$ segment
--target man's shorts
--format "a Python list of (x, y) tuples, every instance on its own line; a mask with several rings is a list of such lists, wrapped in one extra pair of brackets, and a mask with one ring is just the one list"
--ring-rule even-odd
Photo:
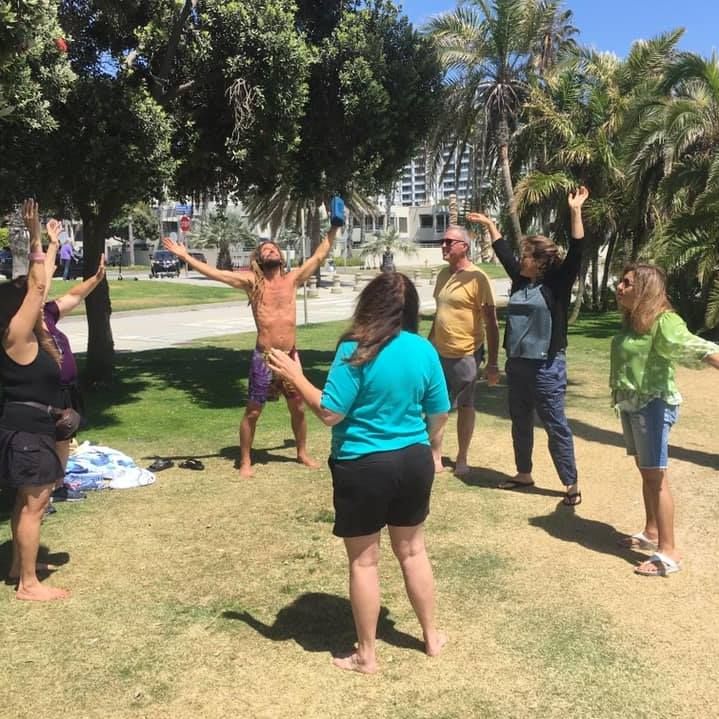
[[(249, 379), (249, 400), (261, 405), (268, 401), (276, 401), (281, 394), (290, 400), (299, 397), (297, 390), (292, 384), (274, 376), (265, 359), (265, 352), (258, 348), (254, 349), (251, 360)], [(301, 368), (300, 356), (297, 350), (294, 348), (287, 353)]]
[(474, 354), (459, 358), (448, 358), (440, 356), (440, 360), (445, 378), (450, 399), (453, 408), (469, 406), (474, 407), (474, 395), (478, 374), (478, 367), (483, 362), (484, 354), (484, 348), (482, 345)]
[(631, 456), (636, 456), (638, 467), (642, 469), (666, 469), (668, 464), (668, 439), (671, 428), (675, 423), (678, 417), (678, 406), (669, 404), (658, 398), (653, 400), (636, 412), (620, 412), (627, 454)]
[(371, 453), (352, 460), (329, 460), (333, 483), (333, 497), (335, 512), (334, 535), (341, 537), (355, 537), (373, 534), (381, 530), (385, 525), (409, 527), (421, 524), (428, 515), (431, 490), (434, 477), (434, 462), (429, 445), (415, 444), (398, 450)]
[(53, 485), (64, 476), (64, 471), (56, 450), (54, 437), (42, 434), (4, 429), (0, 429), (0, 481), (10, 487), (17, 488), (31, 486)]

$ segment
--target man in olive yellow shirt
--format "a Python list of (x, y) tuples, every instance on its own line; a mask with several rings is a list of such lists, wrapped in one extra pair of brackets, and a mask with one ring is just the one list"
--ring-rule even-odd
[[(457, 409), (458, 452), (454, 471), (456, 475), (466, 474), (469, 470), (467, 455), (475, 424), (474, 394), (478, 373), (478, 367), (484, 359), (485, 341), (488, 361), (486, 372), (489, 385), (496, 385), (498, 378), (498, 356), (499, 334), (494, 295), (488, 276), (469, 260), (470, 245), (465, 228), (450, 224), (442, 239), (442, 255), (449, 265), (440, 271), (434, 292), (437, 307), (434, 321), (429, 337), (439, 353), (452, 403)], [(436, 472), (442, 471), (442, 434), (432, 447)]]

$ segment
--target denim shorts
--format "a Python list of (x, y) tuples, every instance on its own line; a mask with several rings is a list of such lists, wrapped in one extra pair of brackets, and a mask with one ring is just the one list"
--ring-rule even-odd
[(668, 405), (663, 399), (656, 398), (636, 412), (620, 412), (626, 448), (628, 455), (637, 457), (638, 467), (642, 469), (666, 469), (668, 462), (668, 439), (670, 430), (677, 420), (678, 416), (678, 405)]

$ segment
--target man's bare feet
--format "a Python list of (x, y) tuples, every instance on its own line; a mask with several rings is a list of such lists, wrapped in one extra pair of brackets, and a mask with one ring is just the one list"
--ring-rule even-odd
[(254, 473), (253, 469), (251, 464), (244, 464), (244, 463), (240, 465), (239, 472), (240, 478), (248, 479), (252, 477)]
[(460, 477), (465, 475), (470, 472), (470, 468), (466, 461), (466, 460), (461, 461), (458, 459), (455, 465), (454, 471), (454, 475)]
[(431, 638), (425, 638), (425, 650), (427, 655), (433, 657), (438, 656), (448, 641), (448, 636), (443, 632), (437, 630)]
[(297, 458), (297, 462), (306, 466), (313, 469), (318, 469), (321, 465), (315, 460), (307, 454), (298, 454)]
[(344, 657), (336, 657), (332, 659), (333, 665), (341, 669), (366, 674), (373, 674), (377, 672), (378, 668), (376, 661), (368, 662), (363, 661), (355, 651), (351, 654)]
[(70, 591), (61, 588), (49, 587), (39, 583), (30, 587), (18, 587), (16, 594), (16, 599), (28, 601), (52, 601), (65, 599), (70, 596)]

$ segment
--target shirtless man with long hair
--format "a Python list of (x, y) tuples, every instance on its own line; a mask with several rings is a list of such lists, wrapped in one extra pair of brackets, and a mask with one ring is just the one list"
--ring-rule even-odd
[(246, 478), (252, 477), (251, 450), (258, 419), (267, 400), (276, 398), (278, 391), (285, 395), (290, 414), (292, 428), (296, 441), (297, 461), (311, 468), (316, 468), (320, 465), (308, 454), (306, 446), (307, 428), (302, 398), (293, 387), (276, 381), (265, 360), (266, 353), (272, 348), (284, 351), (299, 363), (299, 357), (296, 347), (296, 290), (312, 276), (328, 257), (339, 228), (332, 226), (312, 256), (301, 266), (286, 273), (281, 249), (274, 242), (264, 241), (252, 254), (250, 271), (236, 271), (219, 270), (191, 256), (185, 247), (167, 238), (163, 239), (163, 246), (184, 262), (210, 279), (216, 280), (247, 292), (258, 334), (256, 347), (251, 358), (248, 401), (240, 427), (240, 476)]

